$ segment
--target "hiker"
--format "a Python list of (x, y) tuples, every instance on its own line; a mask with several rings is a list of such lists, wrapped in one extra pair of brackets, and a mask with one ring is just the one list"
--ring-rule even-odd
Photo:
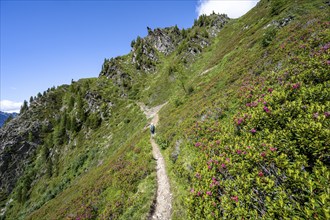
[(154, 135), (155, 131), (155, 127), (153, 123), (151, 123), (150, 128), (151, 134)]

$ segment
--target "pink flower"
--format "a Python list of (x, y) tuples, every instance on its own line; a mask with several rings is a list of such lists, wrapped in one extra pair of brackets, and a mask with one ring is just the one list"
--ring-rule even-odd
[(215, 185), (219, 185), (219, 183), (214, 176), (213, 178), (212, 176), (212, 184), (211, 182), (210, 187), (213, 187)]
[(256, 102), (252, 102), (251, 105), (253, 107), (255, 107), (259, 104)]
[(293, 84), (292, 87), (294, 89), (299, 89), (300, 87), (300, 83), (295, 83), (297, 84)]
[(264, 175), (262, 171), (261, 170), (258, 174), (259, 177), (263, 177)]
[(238, 202), (238, 196), (234, 196), (230, 198), (236, 202)]
[(209, 170), (212, 169), (212, 166), (209, 165), (208, 168)]
[(248, 153), (246, 152), (245, 150), (243, 153), (244, 155)]
[(223, 163), (222, 162), (221, 166), (224, 170), (226, 167), (227, 166)]
[(271, 88), (269, 88), (268, 91), (270, 93), (272, 93), (273, 89)]
[(257, 133), (256, 132), (256, 130), (257, 129), (253, 128), (249, 131), (253, 134)]
[(264, 153), (263, 151), (260, 155), (263, 157), (267, 156), (266, 155), (265, 151)]
[(256, 107), (258, 104), (258, 102), (250, 102), (252, 103), (247, 103), (246, 106), (249, 107)]
[(326, 63), (328, 65), (330, 65), (330, 60), (327, 60)]
[(268, 107), (264, 106), (263, 109), (266, 113), (270, 113), (270, 109), (269, 111)]
[(239, 154), (239, 156), (242, 152), (242, 151), (238, 149), (237, 151), (236, 149), (237, 154)]
[(202, 145), (200, 144), (202, 143), (198, 142), (196, 144), (195, 142), (195, 147), (198, 147)]
[(227, 160), (225, 161), (230, 162), (230, 159), (228, 158), (225, 159)]
[(207, 191), (206, 194), (210, 196), (212, 195), (212, 192), (211, 191)]
[(251, 149), (251, 146), (247, 146), (248, 149)]
[(194, 188), (191, 188), (190, 192), (192, 193), (196, 192), (194, 190)]
[(330, 116), (330, 112), (324, 112), (325, 117), (328, 118)]
[(217, 140), (216, 143), (218, 146), (220, 144), (220, 140)]
[(198, 173), (196, 173), (195, 176), (196, 178), (201, 179), (201, 175)]
[(273, 152), (277, 150), (277, 148), (270, 147), (270, 150)]
[(244, 121), (243, 118), (239, 118), (237, 121), (237, 125), (239, 125)]
[(330, 47), (330, 43), (328, 43), (321, 48), (324, 50), (328, 50)]
[(198, 191), (197, 194), (197, 196), (199, 196), (203, 193), (199, 191)]

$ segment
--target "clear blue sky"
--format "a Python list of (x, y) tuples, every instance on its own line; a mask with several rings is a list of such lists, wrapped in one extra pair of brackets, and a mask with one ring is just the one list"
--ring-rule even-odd
[(95, 1), (6, 1), (1, 0), (1, 89), (0, 94), (1, 106), (0, 110), (11, 111), (7, 105), (12, 105), (16, 102), (20, 103), (24, 100), (29, 100), (30, 96), (34, 96), (50, 87), (70, 83), (72, 79), (76, 80), (88, 77), (98, 77), (104, 58), (108, 58), (126, 54), (130, 51), (130, 42), (138, 36), (147, 36), (147, 26), (152, 28), (173, 26), (177, 24), (179, 28), (187, 28), (192, 26), (194, 19), (199, 15), (198, 6), (202, 3), (195, 0), (173, 1)]

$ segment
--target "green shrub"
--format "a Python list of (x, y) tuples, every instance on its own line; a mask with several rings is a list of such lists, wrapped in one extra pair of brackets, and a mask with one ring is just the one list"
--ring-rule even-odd
[(193, 93), (194, 91), (194, 87), (190, 85), (189, 87), (188, 85), (187, 91), (188, 96), (189, 95)]
[(99, 115), (99, 113), (91, 113), (88, 117), (88, 118), (86, 122), (88, 127), (92, 128), (90, 129), (95, 129), (99, 127), (101, 124), (102, 120)]
[(160, 137), (162, 136), (157, 136), (157, 140), (156, 138), (157, 143), (160, 147), (160, 148), (164, 150), (169, 146), (169, 141), (165, 138)]
[(276, 34), (276, 29), (274, 28), (268, 28), (266, 32), (264, 34), (262, 40), (262, 45), (264, 48), (268, 46), (272, 41), (275, 38)]
[[(231, 124), (219, 123), (211, 118), (194, 124), (188, 133), (188, 138), (192, 143), (186, 148), (195, 148), (200, 155), (194, 159), (195, 166), (189, 176), (191, 180), (190, 196), (186, 200), (189, 217), (193, 219), (279, 219), (283, 218), (310, 219), (328, 219), (330, 215), (329, 209), (326, 208), (330, 202), (329, 190), (330, 178), (329, 164), (330, 152), (330, 113), (329, 90), (328, 86), (330, 82), (328, 58), (330, 38), (324, 36), (326, 29), (316, 33), (303, 34), (308, 44), (299, 41), (299, 35), (287, 42), (286, 48), (294, 55), (288, 61), (288, 65), (279, 72), (263, 73), (259, 78), (255, 76), (249, 80), (245, 80), (241, 88), (242, 93), (240, 110), (233, 119)], [(236, 132), (231, 129), (232, 126), (236, 127)]]

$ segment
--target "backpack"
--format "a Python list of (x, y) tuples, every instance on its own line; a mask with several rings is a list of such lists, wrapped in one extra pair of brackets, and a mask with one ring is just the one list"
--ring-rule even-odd
[(150, 130), (153, 134), (155, 131), (155, 126), (153, 125), (150, 126)]

